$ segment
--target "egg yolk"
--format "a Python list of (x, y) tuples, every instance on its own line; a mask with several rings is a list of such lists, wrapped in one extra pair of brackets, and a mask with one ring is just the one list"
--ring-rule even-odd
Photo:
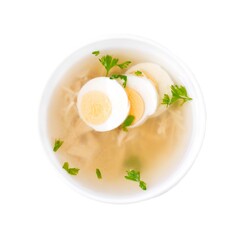
[(142, 98), (139, 93), (131, 88), (126, 87), (126, 93), (127, 93), (130, 104), (130, 110), (129, 115), (133, 115), (135, 118), (133, 124), (134, 124), (142, 118), (145, 108), (144, 102)]
[(99, 125), (105, 122), (109, 117), (111, 113), (112, 109), (111, 103), (107, 95), (99, 91), (92, 91), (83, 95), (80, 105), (80, 109), (83, 119), (87, 122), (94, 125)]

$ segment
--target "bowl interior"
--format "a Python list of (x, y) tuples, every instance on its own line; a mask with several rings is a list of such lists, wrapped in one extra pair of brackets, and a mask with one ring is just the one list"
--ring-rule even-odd
[[(175, 185), (186, 173), (192, 165), (200, 149), (204, 135), (205, 129), (205, 109), (201, 92), (197, 83), (193, 75), (183, 63), (165, 48), (151, 41), (130, 37), (125, 38), (116, 38), (101, 40), (90, 44), (80, 49), (71, 55), (57, 68), (48, 82), (43, 95), (41, 102), (39, 117), (40, 129), (41, 138), (50, 160), (61, 175), (64, 175), (68, 183), (84, 195), (100, 201), (115, 203), (129, 203), (144, 200), (159, 195), (165, 192)], [(58, 83), (69, 69), (72, 66), (81, 59), (89, 55), (89, 52), (96, 50), (100, 50), (123, 49), (124, 51), (131, 50), (141, 51), (141, 52), (151, 56), (152, 62), (158, 63), (169, 72), (174, 79), (181, 82), (188, 89), (189, 95), (193, 97), (194, 101), (191, 102), (193, 119), (191, 138), (188, 146), (180, 163), (172, 168), (172, 173), (167, 176), (166, 177), (165, 181), (161, 182), (151, 189), (140, 194), (133, 196), (126, 197), (121, 198), (113, 196), (107, 196), (103, 194), (94, 192), (90, 189), (85, 188), (76, 183), (69, 175), (64, 173), (58, 161), (56, 156), (53, 152), (48, 135), (47, 124), (48, 107), (54, 90)]]

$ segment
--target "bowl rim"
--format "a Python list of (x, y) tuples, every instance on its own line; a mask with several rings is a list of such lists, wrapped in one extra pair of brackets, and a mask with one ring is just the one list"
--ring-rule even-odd
[[(206, 131), (206, 109), (202, 92), (195, 77), (183, 61), (177, 57), (165, 47), (160, 44), (159, 43), (141, 36), (127, 35), (116, 35), (100, 38), (85, 45), (84, 45), (64, 59), (64, 60), (55, 70), (50, 78), (47, 82), (43, 91), (40, 103), (38, 120), (39, 122), (39, 130), (41, 141), (45, 150), (47, 157), (52, 164), (63, 180), (69, 185), (83, 195), (91, 199), (107, 203), (125, 204), (138, 202), (150, 199), (164, 194), (178, 184), (183, 177), (188, 173), (195, 161), (201, 149)], [(84, 49), (88, 49), (97, 44), (109, 41), (135, 41), (157, 49), (170, 59), (182, 69), (189, 78), (188, 80), (194, 89), (197, 100), (196, 106), (193, 109), (199, 118), (193, 120), (197, 122), (197, 128), (193, 129), (195, 136), (191, 142), (190, 154), (189, 152), (187, 156), (191, 154), (188, 158), (190, 158), (186, 165), (185, 163), (184, 167), (180, 167), (167, 182), (169, 184), (160, 191), (144, 191), (144, 194), (124, 198), (114, 197), (113, 198), (108, 196), (104, 197), (96, 192), (84, 187), (80, 187), (72, 177), (63, 171), (55, 154), (53, 154), (52, 147), (50, 144), (49, 137), (47, 131), (47, 111), (51, 96), (55, 86), (66, 71), (68, 69), (73, 65), (73, 60), (77, 60), (78, 53)]]

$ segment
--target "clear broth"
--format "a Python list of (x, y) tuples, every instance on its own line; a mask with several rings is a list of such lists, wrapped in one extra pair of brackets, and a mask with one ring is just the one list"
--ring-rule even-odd
[[(171, 106), (164, 113), (159, 116), (150, 118), (141, 126), (131, 129), (127, 132), (122, 131), (120, 127), (108, 132), (96, 132), (87, 126), (79, 117), (76, 105), (76, 101), (77, 93), (86, 82), (95, 77), (105, 75), (105, 70), (99, 62), (97, 57), (89, 54), (89, 56), (73, 65), (58, 84), (53, 94), (49, 108), (48, 123), (49, 135), (51, 143), (54, 144), (54, 140), (58, 138), (62, 139), (64, 143), (57, 153), (58, 158), (61, 165), (65, 162), (69, 162), (70, 167), (76, 167), (80, 169), (78, 175), (73, 177), (77, 183), (91, 191), (98, 192), (104, 194), (122, 197), (129, 194), (144, 193), (137, 183), (125, 179), (126, 170), (134, 169), (140, 171), (141, 177), (147, 184), (148, 189), (153, 188), (171, 174), (174, 167), (180, 164), (190, 139), (192, 124), (191, 103), (187, 103), (182, 106)], [(151, 61), (151, 56), (134, 51), (128, 51), (125, 55), (121, 50), (115, 51), (111, 50), (106, 53), (120, 59), (120, 62), (128, 60), (132, 61), (131, 66), (140, 62), (144, 62)], [(96, 168), (100, 169), (102, 176), (101, 180), (96, 177)], [(126, 70), (113, 69), (111, 73), (124, 73)], [(178, 83), (174, 77), (173, 82)]]

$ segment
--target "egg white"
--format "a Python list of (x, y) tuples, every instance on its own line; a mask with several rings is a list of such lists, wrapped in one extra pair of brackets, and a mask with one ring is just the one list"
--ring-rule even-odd
[(136, 91), (140, 95), (143, 100), (144, 104), (144, 111), (142, 116), (141, 119), (134, 124), (130, 126), (130, 128), (138, 126), (145, 122), (147, 118), (155, 113), (157, 109), (159, 100), (157, 91), (153, 83), (148, 79), (144, 77), (140, 77), (133, 75), (127, 75), (127, 87), (131, 88)]
[(158, 108), (156, 112), (153, 116), (154, 116), (158, 115), (162, 113), (166, 110), (166, 106), (162, 105), (161, 102), (164, 96), (164, 94), (168, 94), (171, 95), (171, 87), (174, 83), (170, 76), (162, 67), (155, 63), (147, 62), (145, 63), (140, 63), (133, 66), (127, 70), (126, 74), (133, 74), (137, 71), (141, 71), (145, 77), (152, 81), (156, 88), (158, 92), (159, 96), (159, 104)]
[[(107, 77), (99, 77), (92, 79), (85, 84), (80, 90), (77, 97), (77, 106), (80, 117), (86, 124), (95, 130), (100, 132), (109, 131), (116, 128), (121, 125), (128, 115), (130, 107), (128, 97), (123, 87), (115, 80), (111, 80)], [(106, 95), (109, 99), (112, 107), (111, 113), (108, 119), (104, 123), (96, 125), (90, 123), (85, 121), (82, 115), (80, 106), (81, 106), (82, 97), (87, 93), (92, 91), (99, 91)]]

